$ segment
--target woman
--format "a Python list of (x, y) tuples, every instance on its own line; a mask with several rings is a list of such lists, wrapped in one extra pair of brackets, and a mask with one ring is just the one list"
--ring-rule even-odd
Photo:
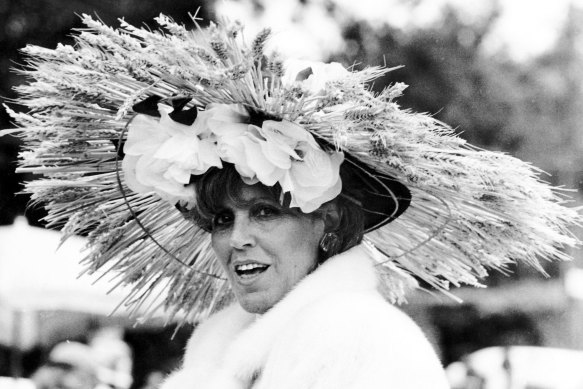
[[(358, 205), (338, 197), (308, 214), (279, 203), (281, 188), (271, 188), (261, 184), (248, 185), (243, 182), (234, 167), (230, 165), (207, 173), (196, 185), (198, 204), (195, 217), (203, 227), (210, 230), (214, 251), (224, 270), (238, 302), (213, 316), (198, 327), (188, 345), (183, 367), (169, 378), (163, 387), (168, 389), (188, 387), (209, 388), (444, 388), (448, 386), (438, 358), (418, 327), (405, 315), (385, 301), (379, 292), (377, 275), (366, 247), (359, 244), (363, 237), (362, 212)], [(360, 220), (360, 225), (344, 223), (344, 219)], [(324, 237), (332, 235), (336, 237), (333, 245)], [(219, 197), (208, 196), (212, 193), (224, 193)]]
[(53, 389), (57, 388), (66, 389), (94, 389), (99, 386), (100, 382), (98, 376), (99, 362), (95, 359), (90, 347), (85, 344), (73, 341), (68, 341), (56, 344), (49, 353), (48, 360), (35, 371), (31, 378), (34, 383), (33, 387), (40, 389)]
[(89, 271), (104, 269), (119, 274), (120, 283), (134, 286), (125, 303), (136, 311), (162, 306), (173, 316), (196, 322), (214, 314), (197, 328), (189, 344), (182, 369), (169, 378), (165, 387), (235, 388), (447, 388), (437, 357), (417, 327), (389, 303), (403, 302), (406, 291), (418, 286), (417, 279), (441, 291), (462, 284), (477, 285), (490, 269), (502, 269), (518, 260), (540, 268), (538, 257), (569, 259), (561, 248), (579, 245), (567, 227), (581, 221), (578, 210), (566, 207), (556, 189), (538, 179), (538, 170), (516, 158), (468, 146), (451, 128), (426, 115), (400, 109), (395, 100), (405, 87), (398, 83), (377, 94), (370, 92), (369, 83), (390, 70), (375, 67), (353, 72), (340, 65), (288, 60), (264, 49), (270, 30), (260, 32), (249, 46), (241, 37), (242, 23), (225, 23), (190, 32), (163, 15), (156, 19), (165, 32), (127, 25), (114, 30), (84, 15), (85, 30), (76, 37), (76, 46), (59, 46), (54, 50), (28, 46), (30, 84), (18, 88), (30, 113), (12, 113), (29, 148), (18, 171), (44, 174), (47, 179), (27, 184), (34, 200), (47, 202), (49, 225), (63, 224), (65, 234), (88, 233), (92, 251), (85, 260)]

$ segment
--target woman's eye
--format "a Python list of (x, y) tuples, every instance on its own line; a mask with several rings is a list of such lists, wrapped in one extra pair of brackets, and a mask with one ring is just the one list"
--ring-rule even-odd
[(270, 206), (260, 206), (258, 207), (257, 207), (254, 213), (255, 216), (260, 217), (270, 217), (278, 215), (280, 213), (279, 210), (274, 207)]
[(227, 225), (231, 222), (233, 218), (231, 214), (226, 212), (222, 212), (224, 213), (219, 213), (214, 216), (213, 221), (213, 227), (219, 227)]

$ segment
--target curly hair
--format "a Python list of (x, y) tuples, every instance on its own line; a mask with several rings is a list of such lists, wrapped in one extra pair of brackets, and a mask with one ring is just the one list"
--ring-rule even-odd
[[(205, 231), (212, 233), (214, 216), (221, 208), (225, 201), (231, 201), (235, 204), (244, 204), (241, 197), (242, 189), (246, 185), (232, 163), (224, 163), (223, 168), (211, 168), (205, 174), (191, 177), (195, 188), (196, 204), (192, 210), (182, 210), (185, 217), (195, 223)], [(334, 204), (338, 213), (338, 222), (325, 231), (335, 233), (337, 237), (336, 244), (327, 251), (319, 249), (319, 262), (322, 263), (330, 257), (348, 250), (361, 242), (364, 234), (364, 217), (361, 207), (349, 198), (340, 195), (313, 212), (308, 214), (303, 213), (299, 208), (289, 207), (291, 199), (289, 193), (282, 193), (282, 189), (278, 183), (270, 187), (257, 183), (265, 189), (271, 196), (273, 200), (281, 204), (292, 215), (296, 217), (302, 217), (323, 218), (323, 209), (326, 204)]]

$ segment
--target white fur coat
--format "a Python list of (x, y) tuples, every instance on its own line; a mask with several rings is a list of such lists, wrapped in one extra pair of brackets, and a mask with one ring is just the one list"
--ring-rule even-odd
[(170, 376), (161, 389), (410, 389), (442, 389), (448, 386), (442, 367), (432, 348), (416, 324), (402, 312), (385, 301), (377, 290), (377, 279), (373, 265), (364, 248), (359, 246), (329, 260), (299, 283), (287, 296), (261, 317), (247, 313), (235, 304), (212, 316), (196, 329), (188, 344), (182, 368)]

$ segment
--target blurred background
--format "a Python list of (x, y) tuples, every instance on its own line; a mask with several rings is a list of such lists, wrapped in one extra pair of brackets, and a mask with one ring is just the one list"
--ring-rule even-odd
[[(553, 184), (573, 189), (573, 206), (581, 205), (583, 184), (583, 0), (485, 0), (478, 3), (459, 0), (243, 0), (239, 1), (185, 0), (0, 0), (0, 99), (7, 104), (15, 97), (12, 87), (25, 81), (10, 69), (25, 63), (18, 50), (28, 44), (54, 48), (58, 42), (71, 43), (71, 28), (81, 28), (79, 14), (94, 14), (111, 26), (118, 26), (120, 17), (133, 24), (154, 26), (153, 18), (162, 12), (191, 27), (190, 12), (206, 20), (225, 16), (245, 22), (248, 39), (264, 26), (274, 27), (273, 43), (285, 55), (325, 61), (337, 61), (357, 69), (367, 65), (404, 66), (373, 84), (376, 90), (398, 81), (410, 85), (400, 100), (400, 106), (431, 114), (455, 128), (463, 138), (480, 147), (507, 152), (543, 169), (542, 178)], [(453, 388), (583, 388), (583, 378), (571, 387), (565, 380), (572, 366), (560, 358), (583, 365), (583, 254), (577, 250), (571, 263), (543, 263), (550, 277), (544, 277), (525, 267), (516, 266), (509, 275), (493, 274), (485, 282), (487, 289), (460, 289), (453, 292), (464, 302), (425, 293), (413, 295), (403, 308), (424, 328), (450, 372)], [(118, 328), (117, 337), (127, 345), (131, 356), (131, 388), (156, 387), (156, 372), (165, 373), (177, 363), (191, 328), (164, 327), (159, 323), (136, 325), (120, 311), (111, 316), (101, 308), (15, 304), (0, 294), (0, 375), (28, 377), (50, 358), (51, 351), (64, 340), (90, 346), (92, 336), (99, 328)], [(20, 193), (21, 183), (33, 177), (14, 173), (20, 143), (16, 137), (0, 137), (0, 247), (17, 247), (21, 258), (36, 227), (42, 227), (43, 208), (27, 208), (28, 196)], [(555, 366), (544, 376), (561, 375), (564, 383), (509, 386), (511, 374), (518, 383), (522, 360), (530, 358), (530, 375), (534, 374), (533, 354), (542, 351), (536, 362), (546, 367)], [(505, 376), (506, 384), (487, 384), (487, 374)], [(6, 111), (0, 107), (0, 129), (12, 126)], [(24, 241), (13, 234), (17, 226)], [(45, 258), (43, 251), (28, 255)], [(0, 268), (7, 278), (8, 266)], [(485, 363), (493, 372), (483, 370)], [(10, 105), (16, 112), (22, 107)]]

